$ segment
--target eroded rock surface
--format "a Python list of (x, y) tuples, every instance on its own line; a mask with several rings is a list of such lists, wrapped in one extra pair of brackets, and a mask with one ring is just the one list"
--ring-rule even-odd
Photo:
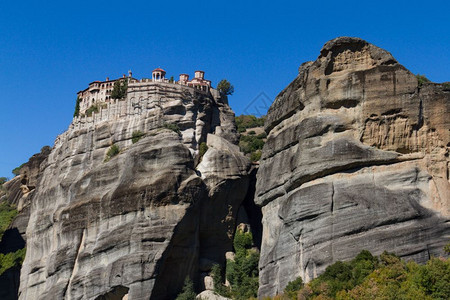
[(450, 93), (438, 84), (429, 84), (419, 87), (416, 77), (396, 61), (390, 53), (360, 39), (343, 37), (326, 43), (316, 61), (302, 64), (296, 79), (278, 95), (268, 112), (266, 126), (268, 134), (257, 176), (256, 202), (263, 207), (263, 233), (260, 266), (260, 296), (272, 296), (284, 289), (288, 282), (300, 276), (307, 281), (321, 273), (328, 265), (337, 260), (349, 260), (364, 248), (378, 254), (385, 250), (422, 262), (432, 255), (440, 255), (450, 231), (448, 226), (450, 198), (449, 171)]
[[(135, 105), (136, 98), (129, 95), (123, 104), (119, 102), (89, 119), (75, 118), (68, 131), (59, 136), (44, 165), (31, 202), (31, 212), (27, 230), (27, 252), (21, 275), (19, 299), (104, 299), (118, 295), (132, 299), (172, 299), (180, 290), (187, 275), (197, 283), (200, 279), (200, 266), (203, 261), (221, 262), (232, 248), (232, 232), (218, 236), (208, 233), (204, 228), (233, 228), (237, 212), (247, 189), (250, 163), (233, 145), (237, 140), (232, 111), (223, 99), (197, 92), (192, 88), (160, 83), (153, 86), (149, 98), (139, 96), (139, 105)], [(208, 140), (210, 146), (199, 166), (199, 144)], [(109, 158), (105, 155), (113, 144), (120, 148), (118, 155)], [(146, 135), (137, 142), (132, 144), (132, 135), (136, 130)], [(220, 169), (209, 161), (220, 163)], [(228, 147), (218, 147), (221, 143)]]

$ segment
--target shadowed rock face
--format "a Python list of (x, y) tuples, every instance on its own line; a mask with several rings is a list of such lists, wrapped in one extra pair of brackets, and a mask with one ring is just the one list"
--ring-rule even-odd
[[(144, 113), (106, 121), (90, 126), (72, 126), (58, 138), (48, 158), (41, 166), (42, 171), (31, 201), (30, 218), (27, 230), (27, 252), (21, 275), (19, 299), (112, 299), (126, 297), (130, 299), (172, 299), (180, 291), (186, 275), (198, 282), (200, 276), (199, 265), (201, 261), (222, 262), (226, 252), (232, 249), (232, 238), (237, 211), (247, 191), (249, 162), (232, 143), (237, 140), (234, 124), (234, 115), (226, 103), (211, 96), (199, 96), (186, 87), (161, 85), (159, 104)], [(113, 142), (121, 149), (120, 153), (105, 161), (107, 150)], [(201, 161), (198, 153), (198, 144), (206, 140), (209, 148)], [(131, 143), (132, 133), (137, 130), (144, 132), (145, 136), (135, 144)], [(179, 134), (161, 125), (169, 123), (178, 124)], [(223, 233), (219, 235), (208, 233), (207, 227)]]
[(450, 120), (450, 93), (437, 84), (427, 84), (419, 88), (416, 78), (393, 58), (390, 53), (360, 39), (344, 37), (326, 43), (316, 61), (304, 63), (299, 69), (299, 74), (289, 86), (279, 94), (269, 110), (265, 126), (268, 136), (257, 177), (255, 202), (263, 207), (263, 233), (260, 266), (260, 296), (271, 296), (283, 290), (287, 283), (299, 276), (307, 281), (315, 277), (334, 261), (350, 259), (364, 248), (378, 254), (385, 250), (422, 262), (432, 255), (440, 255), (449, 231), (448, 221), (450, 196), (448, 155)]
[[(26, 233), (30, 212), (31, 201), (41, 171), (40, 166), (46, 159), (50, 152), (50, 147), (47, 146), (42, 148), (40, 153), (33, 155), (28, 162), (23, 165), (20, 171), (20, 174), (4, 184), (4, 196), (0, 190), (0, 201), (5, 201), (16, 207), (18, 214), (3, 235), (0, 244), (0, 253), (5, 254), (16, 251), (25, 247)], [(0, 277), (0, 299), (13, 300), (18, 299), (18, 294), (20, 279), (20, 267), (13, 267), (4, 272)]]

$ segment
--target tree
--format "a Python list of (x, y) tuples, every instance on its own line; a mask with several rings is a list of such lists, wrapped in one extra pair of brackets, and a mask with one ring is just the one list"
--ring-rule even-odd
[(217, 264), (213, 264), (210, 275), (212, 276), (214, 285), (214, 292), (219, 295), (225, 297), (229, 297), (231, 296), (229, 288), (224, 285), (223, 283), (223, 279), (221, 267)]
[(196, 296), (196, 294), (194, 290), (194, 286), (192, 280), (188, 277), (185, 278), (183, 289), (182, 287), (182, 292), (177, 296), (176, 300), (195, 300)]
[(0, 177), (0, 185), (2, 185), (9, 180), (7, 179), (9, 178), (4, 177)]
[(234, 92), (234, 86), (230, 84), (230, 82), (225, 79), (223, 79), (218, 83), (217, 88), (217, 89), (222, 96), (228, 95), (232, 95)]
[(252, 248), (253, 242), (252, 234), (249, 232), (245, 232), (240, 229), (238, 229), (235, 234), (233, 244), (236, 255), (234, 260), (227, 260), (226, 272), (226, 276), (231, 286), (231, 293), (233, 299), (241, 300), (253, 298), (257, 298), (258, 284), (258, 272), (259, 252)]
[(127, 92), (128, 84), (127, 80), (126, 79), (123, 79), (115, 81), (112, 92), (111, 93), (111, 98), (116, 99), (121, 99), (125, 98)]
[(285, 286), (284, 292), (289, 299), (293, 299), (293, 300), (297, 299), (297, 297), (298, 293), (303, 286), (303, 282), (301, 277), (298, 277), (294, 280), (289, 282), (286, 287)]
[(80, 106), (81, 98), (79, 97), (77, 97), (75, 109), (74, 114), (74, 115), (72, 116), (77, 117), (79, 116)]
[(19, 167), (14, 168), (12, 171), (12, 173), (16, 176), (20, 175), (20, 172), (22, 168), (22, 167), (26, 164), (25, 163), (21, 164)]

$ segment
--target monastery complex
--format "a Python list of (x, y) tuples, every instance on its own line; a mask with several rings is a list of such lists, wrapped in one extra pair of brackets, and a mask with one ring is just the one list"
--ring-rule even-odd
[(138, 90), (141, 94), (154, 89), (153, 85), (170, 84), (181, 85), (203, 93), (210, 93), (217, 94), (217, 91), (211, 87), (211, 81), (204, 78), (205, 71), (196, 71), (193, 79), (189, 80), (189, 74), (180, 74), (178, 82), (172, 79), (168, 79), (165, 77), (166, 71), (160, 68), (157, 68), (152, 71), (152, 79), (144, 78), (140, 80), (132, 77), (132, 72), (128, 71), (128, 77), (124, 74), (122, 78), (110, 80), (108, 76), (105, 81), (97, 81), (91, 82), (87, 88), (77, 93), (77, 95), (80, 100), (80, 114), (84, 114), (92, 105), (103, 106), (115, 100), (111, 96), (114, 86), (117, 81), (126, 80), (128, 85), (127, 95)]

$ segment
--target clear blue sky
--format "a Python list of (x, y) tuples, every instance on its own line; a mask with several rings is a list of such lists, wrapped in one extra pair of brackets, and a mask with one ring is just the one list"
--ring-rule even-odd
[(230, 97), (230, 105), (238, 115), (244, 112), (246, 106), (263, 91), (271, 100), (296, 76), (299, 65), (303, 62), (316, 59), (323, 44), (336, 36), (353, 36), (360, 37), (391, 52), (397, 60), (414, 73), (426, 74), (434, 82), (450, 81), (450, 1), (206, 1), (5, 1), (0, 2), (0, 124), (2, 131), (0, 154), (0, 176), (12, 177), (10, 171), (46, 145), (52, 145), (56, 136), (66, 130), (71, 121), (77, 91), (85, 88), (90, 81), (119, 77), (130, 69), (136, 78), (149, 77), (152, 69), (159, 66), (167, 70), (168, 76), (186, 72), (192, 75), (194, 70), (201, 69), (206, 72), (205, 76), (216, 84), (221, 78), (227, 78), (235, 87), (235, 94)]

